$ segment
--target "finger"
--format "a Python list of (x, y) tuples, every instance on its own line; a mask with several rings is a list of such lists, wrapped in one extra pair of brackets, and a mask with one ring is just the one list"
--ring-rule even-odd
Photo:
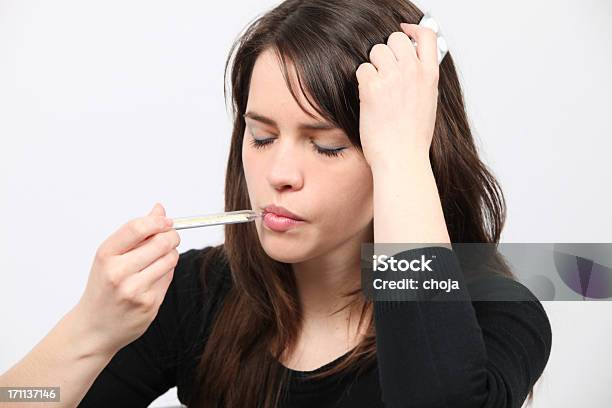
[(148, 292), (151, 292), (156, 300), (156, 305), (160, 305), (163, 300), (174, 277), (175, 271), (175, 267), (165, 274), (152, 285)]
[(171, 229), (171, 230), (153, 235), (147, 239), (147, 243), (139, 246), (128, 252), (122, 255), (122, 259), (128, 270), (142, 271), (158, 258), (176, 248), (180, 243), (180, 237), (178, 233), (175, 229)]
[(152, 263), (140, 272), (127, 277), (124, 284), (128, 287), (137, 288), (137, 292), (142, 293), (150, 291), (154, 284), (176, 266), (179, 256), (179, 252), (175, 249), (158, 258)]
[(364, 85), (370, 82), (376, 77), (378, 73), (375, 67), (370, 62), (367, 62), (360, 64), (356, 71), (356, 75), (359, 85)]
[[(151, 210), (148, 215), (166, 215), (164, 207), (159, 203), (156, 203)], [(152, 236), (151, 236), (137, 244), (133, 249), (140, 247), (148, 243), (154, 237)]]
[(403, 32), (393, 32), (389, 37), (387, 41), (388, 46), (392, 51), (395, 55), (397, 59), (400, 63), (404, 63), (417, 60), (416, 50), (411, 40), (407, 34)]
[[(156, 203), (151, 210), (148, 215), (165, 215), (165, 211), (160, 211), (159, 209), (160, 205), (159, 203)], [(150, 242), (154, 235), (147, 238), (136, 245), (132, 250), (140, 247)], [(163, 210), (163, 206), (162, 209)]]
[(386, 75), (393, 71), (393, 70), (397, 68), (397, 60), (394, 54), (389, 47), (385, 44), (375, 44), (370, 53), (370, 60), (377, 70), (381, 75)]
[[(134, 246), (130, 252), (149, 243), (155, 236), (156, 235), (151, 235), (144, 240)], [(129, 252), (127, 253), (123, 254), (126, 255), (129, 253)]]
[(123, 225), (103, 242), (100, 248), (100, 252), (106, 255), (122, 255), (136, 247), (142, 241), (150, 236), (160, 232), (169, 231), (172, 227), (166, 221), (166, 217), (161, 215), (150, 215), (133, 219)]
[(165, 216), (166, 214), (164, 207), (159, 203), (156, 203), (153, 208), (149, 214), (150, 215), (161, 215)]
[(434, 31), (428, 27), (423, 27), (413, 24), (401, 23), (400, 25), (403, 31), (417, 42), (416, 50), (419, 60), (425, 64), (430, 65), (438, 65), (437, 44), (437, 37)]

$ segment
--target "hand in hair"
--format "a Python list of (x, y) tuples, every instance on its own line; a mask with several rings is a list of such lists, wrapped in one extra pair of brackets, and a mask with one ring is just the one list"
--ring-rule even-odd
[[(365, 62), (359, 66), (356, 73), (359, 84), (360, 110), (360, 137), (364, 155), (370, 167), (394, 160), (406, 160), (406, 156), (420, 160), (429, 160), (429, 152), (435, 124), (437, 105), (439, 71), (436, 34), (429, 28), (411, 24), (401, 23), (402, 32), (393, 32), (388, 38), (387, 44), (375, 44), (370, 52), (370, 62)], [(416, 48), (412, 43), (410, 38), (414, 38), (417, 43)]]

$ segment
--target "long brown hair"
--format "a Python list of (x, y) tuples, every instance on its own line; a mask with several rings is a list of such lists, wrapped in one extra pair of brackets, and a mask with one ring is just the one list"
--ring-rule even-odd
[[(288, 63), (292, 63), (297, 71), (300, 89), (319, 114), (345, 131), (353, 145), (361, 148), (359, 133), (359, 100), (356, 70), (360, 63), (369, 61), (369, 52), (375, 43), (384, 43), (392, 32), (399, 31), (401, 22), (418, 23), (424, 14), (408, 0), (286, 0), (251, 23), (232, 46), (225, 67), (225, 75), (235, 52), (231, 70), (232, 109), (234, 122), (225, 183), (225, 211), (251, 208), (244, 175), (241, 153), (245, 124), (243, 116), (246, 108), (251, 76), (256, 59), (268, 47), (277, 53), (288, 88), (302, 108), (288, 75)], [(291, 265), (273, 260), (263, 250), (253, 223), (225, 225), (225, 243), (215, 247), (206, 254), (209, 259), (225, 259), (231, 270), (232, 284), (216, 317), (198, 366), (190, 407), (275, 407), (287, 382), (287, 372), (277, 360), (285, 350), (292, 350), (301, 326), (301, 312)], [(505, 219), (505, 200), (496, 180), (479, 158), (466, 115), (462, 92), (451, 53), (448, 53), (440, 66), (438, 107), (430, 158), (450, 236), (452, 242), (498, 243)], [(367, 334), (340, 364), (316, 375), (322, 377), (349, 369), (362, 370), (376, 362), (375, 328), (372, 319), (363, 318), (372, 307), (372, 302), (362, 299), (360, 323), (367, 325)], [(501, 261), (499, 267), (502, 273), (513, 276)], [(205, 275), (207, 260), (200, 271)], [(350, 295), (364, 296), (359, 290)]]

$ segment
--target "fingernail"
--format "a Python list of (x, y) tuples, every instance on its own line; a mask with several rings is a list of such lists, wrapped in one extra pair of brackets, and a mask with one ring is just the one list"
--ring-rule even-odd
[(174, 222), (172, 218), (168, 217), (165, 218), (165, 219), (167, 226), (172, 226)]

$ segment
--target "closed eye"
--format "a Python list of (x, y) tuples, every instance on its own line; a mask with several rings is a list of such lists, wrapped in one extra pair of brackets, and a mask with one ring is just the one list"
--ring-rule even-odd
[[(341, 156), (346, 148), (344, 147), (331, 149), (329, 148), (324, 148), (315, 144), (311, 139), (311, 143), (314, 151), (322, 155), (329, 157), (336, 157)], [(253, 147), (257, 149), (262, 149), (273, 142), (274, 138), (261, 139), (257, 139), (253, 137), (250, 142)]]

